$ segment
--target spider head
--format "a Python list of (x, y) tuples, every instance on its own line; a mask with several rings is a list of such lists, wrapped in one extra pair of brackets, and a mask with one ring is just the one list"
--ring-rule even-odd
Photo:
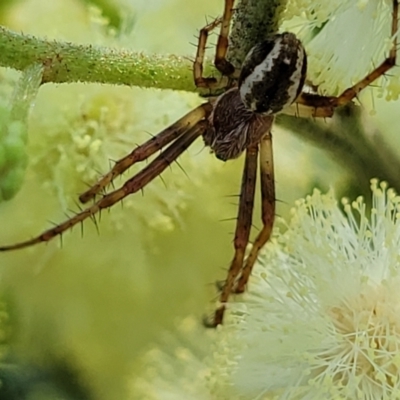
[(306, 75), (307, 63), (306, 53), (302, 44), (293, 33), (286, 32), (274, 36), (270, 39), (264, 41), (258, 44), (251, 49), (246, 57), (242, 67), (239, 79), (239, 87), (241, 99), (249, 110), (266, 115), (271, 115), (280, 111), (285, 107), (293, 103), (299, 95), (303, 87)]

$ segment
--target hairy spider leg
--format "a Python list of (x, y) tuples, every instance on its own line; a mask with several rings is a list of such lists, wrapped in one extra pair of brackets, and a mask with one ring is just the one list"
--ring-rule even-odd
[(219, 304), (210, 322), (207, 318), (204, 322), (207, 327), (215, 327), (222, 323), (227, 303), (232, 292), (237, 278), (242, 268), (246, 249), (249, 239), (252, 222), (256, 179), (258, 152), (258, 143), (247, 148), (245, 156), (245, 161), (242, 178), (239, 207), (236, 227), (234, 241), (235, 254), (229, 268), (227, 277), (221, 289), (219, 300)]
[(217, 43), (215, 59), (214, 63), (216, 67), (223, 75), (228, 76), (235, 72), (233, 65), (227, 61), (226, 57), (229, 44), (229, 36), (230, 26), (233, 14), (234, 0), (225, 0), (224, 12), (222, 18), (221, 27)]
[[(91, 206), (76, 214), (72, 217), (60, 224), (43, 232), (39, 235), (29, 240), (7, 246), (0, 247), (0, 251), (16, 250), (34, 245), (43, 242), (47, 242), (88, 218), (93, 217), (102, 210), (110, 207), (124, 198), (142, 189), (150, 182), (159, 175), (189, 147), (193, 143), (195, 139), (202, 135), (207, 126), (207, 121), (203, 119), (186, 131), (174, 142), (150, 163), (133, 177), (125, 182), (122, 187), (105, 195)], [(208, 103), (203, 105), (205, 117), (211, 112), (212, 105)]]
[[(215, 311), (211, 321), (207, 320), (205, 322), (208, 327), (215, 327), (223, 322), (224, 315), (227, 303), (231, 294), (237, 290), (238, 278), (243, 280), (243, 265), (245, 260), (246, 248), (249, 242), (250, 233), (252, 222), (257, 171), (257, 164), (259, 149), (259, 144), (257, 143), (248, 147), (246, 151), (245, 161), (242, 178), (239, 207), (234, 242), (235, 253), (229, 269), (226, 280), (220, 289), (219, 301), (219, 305)], [(256, 259), (260, 248), (268, 239), (272, 228), (275, 211), (275, 196), (273, 174), (271, 138), (270, 131), (274, 116), (264, 117), (263, 124), (266, 140), (261, 140), (261, 148), (260, 159), (262, 186), (262, 200), (263, 222), (265, 226), (256, 239), (255, 246), (249, 255), (251, 259), (247, 258), (246, 264), (247, 268), (246, 273), (250, 274), (253, 265)], [(269, 180), (268, 185), (265, 180)], [(268, 233), (268, 238), (264, 238)]]
[(196, 87), (213, 89), (222, 87), (226, 84), (223, 82), (218, 82), (216, 78), (212, 77), (203, 78), (203, 67), (207, 40), (210, 32), (219, 26), (221, 26), (216, 48), (214, 63), (215, 67), (225, 76), (228, 76), (235, 72), (233, 65), (226, 60), (226, 56), (228, 48), (228, 39), (230, 28), (230, 24), (233, 13), (234, 0), (225, 0), (224, 12), (222, 18), (218, 18), (213, 21), (201, 29), (199, 33), (198, 43), (196, 55), (193, 65), (193, 76)]
[(204, 59), (205, 57), (206, 45), (209, 33), (222, 23), (222, 18), (218, 18), (213, 21), (204, 27), (200, 30), (199, 35), (197, 49), (194, 63), (193, 64), (193, 77), (196, 87), (203, 88), (214, 88), (220, 86), (215, 77), (203, 77)]
[(80, 202), (85, 203), (93, 198), (102, 191), (118, 176), (124, 172), (135, 163), (143, 161), (183, 134), (185, 132), (195, 126), (198, 122), (206, 117), (206, 105), (203, 104), (192, 110), (183, 117), (167, 128), (140, 146), (136, 148), (129, 154), (116, 162), (112, 169), (109, 172), (99, 179), (99, 181), (79, 196)]
[(345, 90), (338, 96), (325, 96), (307, 93), (302, 93), (296, 101), (297, 104), (304, 105), (313, 109), (312, 116), (317, 117), (331, 117), (336, 107), (345, 105), (354, 99), (360, 92), (386, 73), (396, 65), (397, 49), (398, 22), (399, 2), (398, 0), (393, 0), (392, 5), (392, 11), (391, 34), (393, 41), (388, 57), (377, 67), (358, 82)]
[(372, 72), (367, 75), (360, 81), (351, 87), (347, 89), (339, 96), (338, 96), (334, 102), (335, 107), (347, 104), (349, 102), (355, 98), (360, 92), (378, 78), (382, 76), (392, 68), (396, 65), (397, 45), (398, 23), (398, 17), (399, 5), (398, 0), (393, 0), (392, 16), (391, 35), (393, 39), (391, 49), (387, 58), (376, 68)]
[(271, 131), (269, 131), (262, 139), (260, 143), (260, 157), (259, 161), (260, 167), (261, 204), (262, 210), (262, 220), (263, 226), (252, 245), (251, 251), (247, 257), (239, 279), (234, 289), (235, 293), (241, 293), (245, 290), (248, 280), (261, 249), (270, 239), (275, 218), (275, 204), (276, 202), (275, 191), (274, 168), (273, 159), (272, 136)]

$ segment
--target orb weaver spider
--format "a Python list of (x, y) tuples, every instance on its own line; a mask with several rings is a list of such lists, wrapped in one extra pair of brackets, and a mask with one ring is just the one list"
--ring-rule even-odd
[[(204, 103), (192, 110), (180, 119), (115, 163), (112, 169), (78, 198), (83, 204), (93, 199), (120, 175), (135, 163), (146, 160), (155, 153), (168, 145), (156, 158), (119, 188), (103, 195), (90, 206), (65, 221), (29, 240), (7, 246), (0, 247), (0, 251), (16, 250), (50, 240), (77, 224), (122, 200), (127, 196), (140, 190), (158, 176), (174, 161), (200, 136), (218, 158), (224, 161), (236, 158), (245, 152), (245, 160), (241, 186), (239, 206), (234, 241), (234, 256), (229, 267), (226, 280), (220, 286), (219, 303), (211, 320), (206, 320), (206, 325), (214, 327), (222, 323), (228, 300), (232, 293), (242, 293), (245, 289), (250, 275), (260, 250), (269, 241), (275, 217), (275, 190), (271, 128), (276, 113), (288, 111), (297, 114), (300, 106), (311, 117), (331, 117), (336, 107), (349, 103), (365, 88), (395, 65), (396, 59), (398, 20), (398, 0), (392, 0), (392, 12), (391, 33), (393, 40), (389, 56), (369, 74), (338, 96), (324, 96), (314, 93), (302, 92), (306, 77), (307, 57), (303, 46), (293, 33), (283, 32), (255, 45), (250, 51), (239, 71), (227, 59), (229, 31), (234, 9), (234, 0), (226, 0), (222, 18), (217, 19), (200, 30), (196, 56), (193, 66), (194, 81), (197, 87), (212, 89), (220, 87), (225, 82), (224, 92), (218, 96), (212, 96)], [(215, 66), (222, 74), (221, 80), (203, 77), (203, 64), (208, 33), (219, 26), (220, 28), (214, 61)], [(256, 237), (248, 254), (245, 249), (249, 243), (254, 201), (257, 170), (259, 164), (262, 201), (262, 228)]]

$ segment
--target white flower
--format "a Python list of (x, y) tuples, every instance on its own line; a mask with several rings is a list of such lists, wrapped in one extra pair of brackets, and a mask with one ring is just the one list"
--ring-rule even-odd
[(174, 340), (169, 335), (163, 350), (154, 350), (148, 354), (143, 375), (133, 383), (134, 392), (147, 399), (267, 399), (314, 400), (331, 399), (352, 400), (356, 399), (373, 400), (400, 399), (400, 213), (400, 198), (385, 184), (373, 180), (371, 186), (373, 194), (371, 212), (361, 197), (351, 204), (344, 200), (345, 216), (331, 193), (322, 195), (317, 191), (305, 200), (298, 202), (287, 230), (267, 246), (251, 278), (249, 292), (230, 305), (230, 311), (225, 325), (216, 331), (206, 331), (189, 319), (182, 323)]
[(383, 183), (379, 185), (374, 179), (371, 186), (373, 194), (371, 216), (367, 216), (367, 206), (361, 198), (351, 204), (345, 202), (345, 217), (331, 194), (322, 195), (317, 191), (304, 201), (298, 202), (291, 224), (275, 246), (270, 246), (255, 271), (249, 285), (250, 291), (241, 303), (234, 304), (228, 329), (236, 331), (236, 335), (231, 335), (231, 346), (237, 349), (237, 365), (232, 379), (238, 391), (248, 398), (260, 398), (264, 395), (274, 395), (280, 399), (400, 399), (400, 241), (399, 198)]

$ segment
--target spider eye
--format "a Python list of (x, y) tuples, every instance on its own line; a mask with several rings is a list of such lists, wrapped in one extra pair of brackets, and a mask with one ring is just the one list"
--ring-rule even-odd
[(241, 98), (247, 108), (255, 112), (271, 115), (280, 111), (294, 102), (300, 93), (305, 82), (307, 63), (306, 54), (303, 46), (294, 34), (286, 32), (282, 34), (277, 34), (273, 38), (260, 43), (253, 47), (247, 55), (242, 67), (239, 79), (239, 87)]

